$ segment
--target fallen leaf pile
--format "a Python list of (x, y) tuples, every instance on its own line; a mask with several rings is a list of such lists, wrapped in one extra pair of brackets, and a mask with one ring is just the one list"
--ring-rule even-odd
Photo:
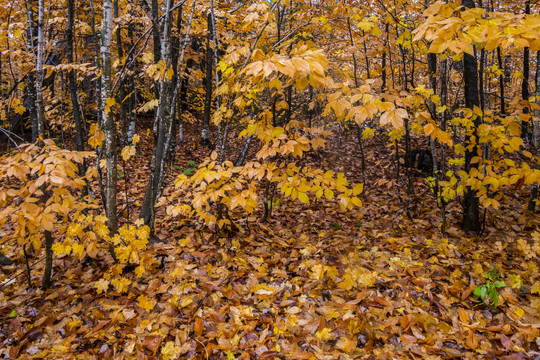
[[(444, 237), (440, 234), (436, 202), (427, 195), (419, 202), (413, 219), (408, 219), (395, 194), (373, 183), (392, 175), (384, 163), (369, 169), (370, 182), (363, 207), (344, 213), (331, 206), (306, 206), (284, 200), (267, 223), (259, 223), (260, 218), (252, 215), (244, 225), (245, 232), (225, 237), (196, 226), (176, 227), (174, 220), (158, 215), (155, 235), (161, 240), (148, 249), (158, 264), (141, 279), (129, 265), (122, 268), (122, 276), (133, 282), (129, 292), (120, 292), (113, 287), (105, 291), (97, 291), (103, 275), (113, 263), (106, 253), (101, 254), (102, 260), (75, 261), (67, 257), (55, 261), (53, 288), (46, 292), (26, 288), (25, 272), (12, 283), (4, 283), (0, 291), (0, 358), (23, 358), (208, 359), (448, 359), (537, 359), (540, 355), (540, 236), (530, 224), (539, 219), (520, 215), (515, 218), (510, 206), (488, 216), (489, 224), (482, 237), (470, 237), (457, 229), (458, 210), (448, 212), (452, 226)], [(473, 297), (473, 289), (485, 282), (483, 275), (496, 266), (507, 286), (499, 290), (500, 302), (494, 310)], [(335, 160), (333, 166), (345, 169), (350, 177), (359, 176), (353, 137), (338, 146), (351, 149), (348, 156)], [(10, 277), (25, 269), (21, 263), (1, 269)], [(372, 153), (389, 151), (373, 141), (368, 150)], [(39, 263), (32, 271), (35, 284), (41, 272)], [(416, 192), (421, 195), (426, 187), (418, 179)], [(138, 172), (134, 170), (129, 175), (136, 185)], [(138, 191), (135, 184), (129, 191)]]

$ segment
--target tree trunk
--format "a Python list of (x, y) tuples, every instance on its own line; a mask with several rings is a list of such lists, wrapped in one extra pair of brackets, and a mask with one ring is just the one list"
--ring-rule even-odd
[(36, 102), (37, 124), (39, 136), (45, 136), (45, 131), (44, 107), (43, 100), (43, 82), (45, 71), (44, 73), (45, 43), (44, 12), (44, 0), (38, 0), (38, 22), (37, 26), (38, 38), (37, 48), (36, 67)]
[[(532, 150), (533, 155), (538, 156), (539, 152), (540, 140), (540, 123), (538, 119), (540, 118), (540, 110), (536, 109), (534, 113), (535, 117), (533, 122), (532, 145)], [(540, 104), (540, 50), (537, 53), (537, 63), (535, 79), (536, 94), (536, 101), (539, 106)], [(535, 212), (536, 203), (538, 195), (538, 183), (536, 182), (532, 184), (531, 196), (530, 200), (528, 204), (528, 211)], [(534, 168), (538, 168), (538, 164), (535, 163)]]
[(159, 21), (159, 7), (158, 0), (152, 0), (151, 7), (152, 5), (151, 12), (151, 18), (153, 25), (153, 40), (154, 58), (154, 62), (157, 63), (161, 60), (161, 42), (160, 35), (161, 27)]
[[(126, 88), (125, 79), (122, 75), (117, 86), (119, 86), (118, 99), (120, 104), (120, 108), (119, 121), (121, 122), (122, 138), (122, 145), (128, 145), (128, 136), (129, 119), (127, 116), (127, 107), (130, 103), (126, 101)], [(122, 60), (124, 57), (124, 52), (121, 33), (121, 28), (120, 24), (117, 24), (116, 35), (116, 42), (118, 54), (118, 61), (117, 71), (120, 72), (122, 65)], [(114, 18), (118, 18), (119, 16), (118, 0), (114, 0), (113, 7)], [(123, 60), (127, 62), (127, 59)]]
[[(72, 68), (68, 74), (69, 85), (70, 89), (71, 100), (73, 111), (73, 118), (75, 123), (76, 133), (76, 141), (77, 151), (84, 151), (84, 133), (81, 120), (81, 113), (78, 98), (77, 85), (75, 72)], [(74, 36), (73, 32), (74, 24), (74, 4), (75, 0), (68, 0), (68, 23), (66, 31), (67, 45), (67, 59), (69, 64), (74, 64)], [(82, 163), (79, 168), (80, 176), (84, 176), (86, 169), (86, 165)]]
[[(81, 111), (79, 103), (75, 70), (71, 69), (68, 74), (68, 78), (69, 84), (73, 118), (75, 123), (76, 135), (76, 141), (77, 151), (84, 151), (85, 134), (83, 129)], [(75, 63), (74, 58), (74, 35), (73, 31), (74, 25), (74, 4), (75, 0), (68, 0), (68, 24), (66, 29), (67, 47), (67, 57), (68, 63), (73, 64)], [(86, 163), (86, 159), (78, 165), (79, 176), (85, 176), (87, 168)], [(87, 196), (89, 189), (88, 180), (86, 185), (83, 189), (83, 196)]]
[[(528, 102), (529, 98), (529, 83), (530, 61), (530, 54), (529, 47), (525, 47), (523, 51), (523, 69), (522, 92), (522, 100)], [(529, 141), (529, 121), (522, 120), (521, 127), (522, 132), (521, 137), (526, 145)], [(525, 10), (525, 14), (530, 14), (530, 0), (527, 0)], [(525, 114), (529, 114), (529, 107), (524, 105), (523, 112)]]
[(204, 108), (204, 112), (200, 144), (206, 146), (210, 146), (209, 131), (212, 103), (212, 95), (213, 73), (213, 51), (210, 45), (212, 37), (213, 32), (212, 27), (212, 17), (210, 12), (207, 17), (208, 29), (207, 35), (206, 58), (206, 73), (205, 84), (206, 92)]
[[(430, 87), (436, 95), (437, 93), (437, 80), (436, 76), (437, 68), (437, 55), (433, 53), (428, 53), (427, 57), (428, 63), (429, 83)], [(432, 169), (434, 178), (436, 182), (435, 192), (437, 195), (438, 189), (438, 163), (437, 146), (437, 142), (430, 136), (429, 141), (430, 143), (433, 167)], [(433, 118), (436, 123), (438, 122), (436, 109), (436, 105), (431, 101), (429, 101), (430, 112)]]
[(117, 151), (116, 140), (116, 125), (113, 115), (111, 106), (108, 106), (112, 100), (111, 85), (111, 48), (113, 25), (113, 7), (112, 0), (103, 0), (103, 16), (101, 45), (102, 67), (102, 87), (101, 91), (103, 108), (102, 117), (104, 126), (105, 138), (105, 146), (107, 170), (106, 179), (106, 213), (108, 220), (108, 224), (111, 235), (117, 232)]
[[(170, 136), (170, 127), (172, 119), (172, 113), (173, 93), (172, 80), (165, 73), (160, 81), (159, 102), (155, 123), (157, 127), (157, 131), (150, 166), (151, 173), (147, 185), (140, 213), (140, 217), (144, 220), (145, 225), (150, 226), (152, 236), (155, 217), (154, 205), (159, 196), (164, 178), (165, 163), (169, 147)], [(171, 29), (173, 16), (171, 16), (170, 11), (172, 0), (167, 0), (164, 16), (160, 50), (162, 58), (166, 63), (166, 69), (171, 68), (172, 62)]]
[[(179, 6), (176, 25), (176, 33), (172, 39), (172, 68), (174, 73), (172, 81), (173, 83), (173, 88), (176, 89), (179, 85), (180, 79), (179, 74), (178, 61), (180, 50), (180, 41), (182, 22), (182, 14), (183, 6)], [(181, 115), (179, 112), (178, 101), (172, 106), (173, 110), (171, 126), (170, 143), (170, 160), (172, 164), (172, 160), (173, 162), (177, 143), (177, 130), (179, 122), (177, 120)]]
[[(27, 76), (27, 95), (28, 99), (27, 103), (31, 126), (32, 134), (32, 141), (35, 142), (39, 136), (39, 130), (37, 113), (36, 106), (36, 81), (35, 72), (30, 71)], [(34, 34), (34, 14), (32, 7), (33, 0), (26, 1), (27, 20), (28, 24), (27, 37), (27, 52), (34, 55), (35, 59)]]
[[(465, 103), (466, 107), (472, 110), (475, 106), (479, 106), (478, 87), (478, 69), (476, 57), (469, 54), (464, 54), (463, 65), (464, 63), (464, 83)], [(467, 186), (464, 191), (463, 210), (463, 229), (466, 231), (473, 231), (478, 232), (481, 230), (479, 216), (479, 200), (477, 196), (477, 191)], [(480, 124), (481, 118), (475, 115), (473, 130), (471, 134), (468, 134), (466, 141), (467, 149), (465, 155), (465, 171), (469, 173), (472, 168), (477, 168), (477, 162), (472, 163), (473, 157), (478, 156), (477, 129)], [(475, 8), (474, 0), (463, 0), (462, 4), (468, 8)], [(472, 144), (472, 150), (468, 149)]]
[(497, 48), (498, 66), (501, 73), (499, 76), (499, 80), (500, 98), (501, 115), (505, 116), (505, 103), (504, 86), (505, 86), (503, 74), (502, 69), (503, 71), (503, 63), (501, 54), (501, 50), (500, 46)]
[(45, 241), (45, 267), (44, 272), (42, 278), (42, 284), (41, 286), (44, 291), (49, 288), (51, 284), (51, 279), (53, 263), (53, 250), (52, 252), (53, 240), (52, 235), (50, 231), (44, 231)]
[[(92, 0), (88, 3), (90, 4), (91, 16), (90, 25), (94, 41), (94, 61), (96, 69), (100, 69), (100, 51), (99, 40), (96, 29), (95, 20), (95, 9)], [(102, 125), (101, 110), (102, 112), (101, 95), (101, 85), (99, 79), (95, 81), (95, 90), (97, 95), (96, 98), (96, 105), (97, 109), (96, 114), (97, 122), (100, 126)]]
[[(129, 104), (128, 108), (129, 118), (129, 125), (127, 131), (127, 143), (132, 143), (133, 137), (135, 135), (136, 121), (135, 111), (136, 105), (137, 91), (136, 84), (134, 79), (133, 70), (133, 65), (128, 66), (130, 71), (128, 77), (129, 88), (133, 91), (129, 97)], [(132, 47), (135, 43), (134, 27), (131, 22), (128, 26), (128, 36), (130, 40)], [(132, 6), (130, 15), (134, 16), (134, 11)], [(126, 60), (131, 64), (131, 56)]]

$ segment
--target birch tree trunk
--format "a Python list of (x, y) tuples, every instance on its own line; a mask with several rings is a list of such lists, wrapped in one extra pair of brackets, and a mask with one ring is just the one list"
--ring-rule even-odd
[[(127, 114), (127, 105), (130, 103), (126, 101), (126, 84), (125, 79), (121, 77), (119, 85), (118, 99), (120, 103), (120, 113), (119, 120), (121, 123), (121, 132), (122, 136), (121, 137), (122, 141), (121, 142), (124, 146), (128, 144), (128, 138), (127, 134), (128, 132), (129, 120)], [(122, 39), (121, 32), (121, 28), (120, 24), (117, 24), (116, 31), (116, 42), (118, 54), (119, 64), (116, 71), (120, 71), (121, 67), (122, 60), (124, 57), (124, 52)], [(119, 18), (119, 9), (118, 0), (114, 0), (113, 5), (113, 12), (114, 18)], [(124, 61), (128, 61), (126, 58)]]
[(113, 27), (113, 5), (112, 0), (103, 0), (103, 16), (102, 29), (101, 48), (102, 66), (101, 87), (102, 104), (103, 108), (102, 112), (103, 126), (105, 134), (105, 145), (107, 172), (106, 175), (106, 214), (108, 218), (108, 223), (109, 229), (112, 234), (116, 233), (118, 220), (117, 215), (117, 160), (116, 137), (116, 126), (110, 105), (112, 100), (111, 87), (111, 47)]
[[(39, 130), (37, 113), (36, 106), (36, 79), (35, 72), (30, 71), (27, 76), (27, 85), (28, 107), (32, 133), (32, 141), (35, 142), (39, 136)], [(34, 55), (34, 62), (36, 59), (35, 54), (34, 37), (35, 33), (34, 28), (34, 13), (32, 9), (33, 0), (29, 0), (26, 4), (27, 20), (28, 24), (27, 37), (27, 52)]]
[(147, 185), (140, 214), (140, 218), (144, 220), (145, 225), (149, 226), (153, 235), (153, 229), (155, 217), (154, 205), (159, 195), (164, 178), (165, 163), (170, 139), (170, 129), (172, 118), (172, 103), (174, 90), (172, 86), (172, 75), (168, 75), (170, 69), (172, 72), (172, 50), (171, 37), (172, 15), (170, 10), (172, 5), (172, 0), (166, 0), (162, 35), (160, 40), (161, 46), (160, 50), (162, 59), (166, 64), (166, 70), (161, 79), (159, 84), (160, 92), (159, 104), (157, 110), (155, 123), (157, 128), (152, 156), (150, 166), (150, 176)]

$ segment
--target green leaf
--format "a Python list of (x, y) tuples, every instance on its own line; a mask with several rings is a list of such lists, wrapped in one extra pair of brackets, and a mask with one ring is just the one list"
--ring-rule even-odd
[(195, 167), (196, 166), (196, 162), (192, 160), (191, 160), (187, 162), (187, 165), (191, 167)]
[(500, 281), (496, 281), (494, 284), (495, 288), (501, 288), (506, 287), (506, 284), (505, 283)]
[(342, 226), (338, 224), (333, 223), (329, 225), (331, 226), (331, 227), (337, 230), (343, 230), (343, 227)]
[(482, 298), (482, 293), (485, 287), (483, 286), (476, 286), (473, 291), (473, 295), (478, 298)]
[(14, 310), (12, 310), (9, 315), (10, 318), (13, 318), (17, 316), (17, 312)]
[(226, 353), (227, 355), (227, 360), (236, 360), (236, 358), (233, 353), (229, 350), (228, 349)]
[(193, 173), (194, 169), (192, 168), (188, 168), (184, 170), (183, 173), (185, 175), (191, 175), (189, 174)]

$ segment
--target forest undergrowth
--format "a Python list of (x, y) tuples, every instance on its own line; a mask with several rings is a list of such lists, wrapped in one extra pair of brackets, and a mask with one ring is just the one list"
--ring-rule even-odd
[[(386, 141), (377, 137), (364, 143), (369, 164), (363, 206), (342, 213), (336, 204), (315, 202), (307, 205), (289, 200), (274, 203), (272, 216), (263, 224), (259, 211), (237, 224), (237, 230), (222, 234), (168, 217), (164, 205), (156, 209), (156, 241), (145, 251), (156, 259), (156, 266), (141, 279), (133, 266), (116, 267), (106, 251), (80, 262), (68, 256), (55, 257), (52, 288), (44, 292), (37, 287), (44, 263), (37, 258), (31, 269), (32, 287), (28, 289), (24, 261), (1, 268), (5, 278), (0, 289), (0, 358), (11, 358), (210, 359), (452, 359), (536, 359), (540, 357), (540, 281), (539, 270), (540, 242), (539, 217), (521, 210), (524, 199), (510, 199), (498, 210), (485, 213), (485, 229), (480, 237), (459, 231), (459, 208), (447, 208), (447, 232), (442, 235), (440, 209), (425, 179), (416, 177), (407, 212), (404, 182), (396, 184), (394, 167)], [(118, 182), (120, 222), (136, 219), (147, 180), (147, 167), (152, 145), (150, 134), (143, 131), (138, 155), (128, 163)], [(340, 127), (328, 140), (327, 149), (302, 160), (320, 167), (344, 173), (354, 183), (361, 180), (358, 144), (352, 132)], [(197, 144), (197, 129), (187, 126), (186, 141), (179, 145), (163, 194), (167, 195), (177, 174), (208, 156), (211, 150)], [(103, 288), (102, 280), (112, 269), (130, 284), (130, 292), (121, 292), (122, 284), (116, 283), (116, 290)], [(498, 303), (485, 305), (474, 294), (498, 282), (506, 286), (495, 287)], [(231, 153), (242, 146), (231, 141)]]

